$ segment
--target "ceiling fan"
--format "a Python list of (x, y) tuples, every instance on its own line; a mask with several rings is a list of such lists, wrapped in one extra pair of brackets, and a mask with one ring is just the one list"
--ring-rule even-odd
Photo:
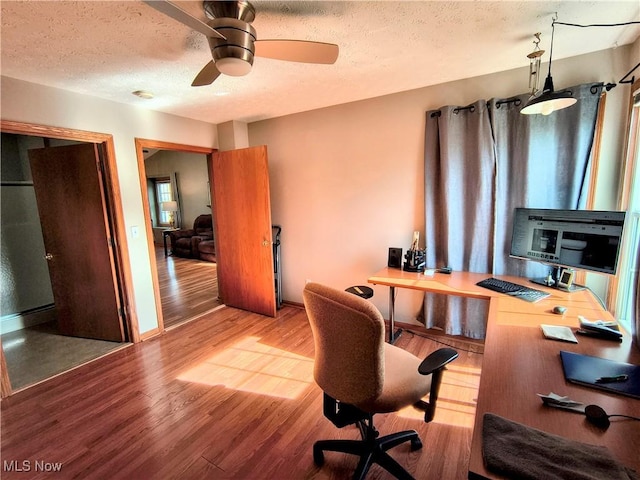
[(221, 74), (233, 76), (242, 76), (249, 73), (255, 56), (297, 62), (323, 64), (333, 64), (337, 60), (339, 49), (336, 44), (298, 40), (257, 40), (256, 31), (251, 25), (255, 17), (255, 7), (248, 1), (203, 1), (204, 12), (209, 20), (205, 23), (170, 1), (158, 0), (144, 0), (147, 4), (166, 15), (205, 35), (209, 43), (213, 59), (197, 74), (191, 86), (210, 85)]

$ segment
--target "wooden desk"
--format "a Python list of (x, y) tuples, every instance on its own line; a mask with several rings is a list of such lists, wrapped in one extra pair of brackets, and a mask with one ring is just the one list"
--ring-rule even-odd
[[(570, 293), (531, 284), (533, 288), (547, 291), (552, 295), (534, 304), (475, 286), (476, 282), (491, 275), (455, 272), (450, 275), (436, 273), (433, 277), (386, 268), (369, 278), (370, 283), (437, 293), (485, 299), (489, 302), (485, 345), (469, 465), (469, 478), (503, 478), (486, 471), (482, 456), (482, 421), (484, 413), (490, 412), (531, 427), (588, 444), (606, 446), (614, 457), (624, 464), (640, 472), (640, 423), (633, 421), (611, 419), (613, 424), (606, 430), (601, 430), (588, 423), (583, 415), (544, 406), (536, 394), (553, 392), (587, 404), (601, 405), (608, 414), (640, 415), (640, 400), (568, 383), (564, 379), (559, 352), (563, 350), (606, 358), (640, 365), (640, 352), (626, 333), (622, 343), (578, 336), (579, 344), (565, 343), (544, 339), (539, 328), (540, 323), (578, 327), (577, 315), (582, 315), (589, 319), (613, 319), (588, 290)], [(501, 276), (503, 279), (529, 286), (528, 280), (522, 278)], [(568, 308), (564, 315), (554, 315), (551, 311), (558, 304)]]
[(408, 272), (394, 268), (385, 268), (368, 279), (369, 283), (389, 286), (389, 320), (390, 324), (388, 342), (393, 344), (399, 335), (395, 328), (395, 288), (399, 287), (427, 292), (440, 293), (450, 295), (487, 299), (498, 294), (475, 285), (476, 282), (488, 277), (488, 274), (477, 274), (465, 272), (457, 272), (453, 274), (444, 274), (436, 273), (432, 278), (419, 273)]

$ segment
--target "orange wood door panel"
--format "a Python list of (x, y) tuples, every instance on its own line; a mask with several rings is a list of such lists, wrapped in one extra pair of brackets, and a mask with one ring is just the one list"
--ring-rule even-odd
[(220, 152), (213, 155), (212, 169), (213, 189), (213, 204), (216, 229), (216, 250), (218, 269), (219, 292), (223, 302), (227, 305), (270, 316), (276, 316), (274, 265), (273, 260), (271, 216), (267, 151), (266, 145), (244, 149)]
[(30, 150), (29, 155), (52, 287), (57, 312), (59, 332), (66, 335), (122, 342), (125, 338), (122, 320), (119, 315), (120, 300), (113, 254), (110, 244), (111, 236), (105, 202), (102, 174), (99, 167), (99, 147), (95, 144), (76, 145)]

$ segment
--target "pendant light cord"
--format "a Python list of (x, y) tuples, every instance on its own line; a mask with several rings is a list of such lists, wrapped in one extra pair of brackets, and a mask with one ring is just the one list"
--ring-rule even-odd
[(554, 35), (555, 29), (555, 25), (557, 18), (558, 17), (554, 17), (552, 23), (552, 34), (550, 50), (549, 62), (548, 73), (548, 77), (552, 76), (551, 75), (551, 68), (553, 49)]
[(592, 27), (609, 27), (624, 26), (636, 24), (640, 24), (640, 21), (633, 21), (621, 23), (605, 24), (579, 24), (560, 22), (554, 20), (553, 23), (554, 24), (569, 26), (585, 28)]
[[(556, 24), (560, 25), (583, 28), (596, 27), (614, 27), (640, 24), (640, 21), (635, 21), (607, 24), (577, 24), (557, 21), (557, 11), (552, 19), (552, 35), (549, 62), (549, 77), (551, 73), (551, 65), (555, 27)], [(618, 83), (632, 84), (635, 80), (635, 76), (628, 80), (627, 79), (634, 71), (640, 67), (640, 62), (626, 74), (622, 78)], [(609, 84), (607, 91), (616, 86), (616, 84)]]

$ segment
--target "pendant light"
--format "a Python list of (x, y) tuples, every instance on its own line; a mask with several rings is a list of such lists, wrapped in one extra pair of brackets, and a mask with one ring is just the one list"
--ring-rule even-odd
[(558, 92), (555, 92), (551, 73), (551, 69), (555, 23), (555, 18), (552, 23), (552, 34), (548, 75), (545, 81), (542, 92), (538, 95), (532, 96), (520, 112), (523, 114), (537, 114), (548, 115), (554, 111), (569, 107), (578, 101), (572, 97), (571, 92), (566, 90)]

